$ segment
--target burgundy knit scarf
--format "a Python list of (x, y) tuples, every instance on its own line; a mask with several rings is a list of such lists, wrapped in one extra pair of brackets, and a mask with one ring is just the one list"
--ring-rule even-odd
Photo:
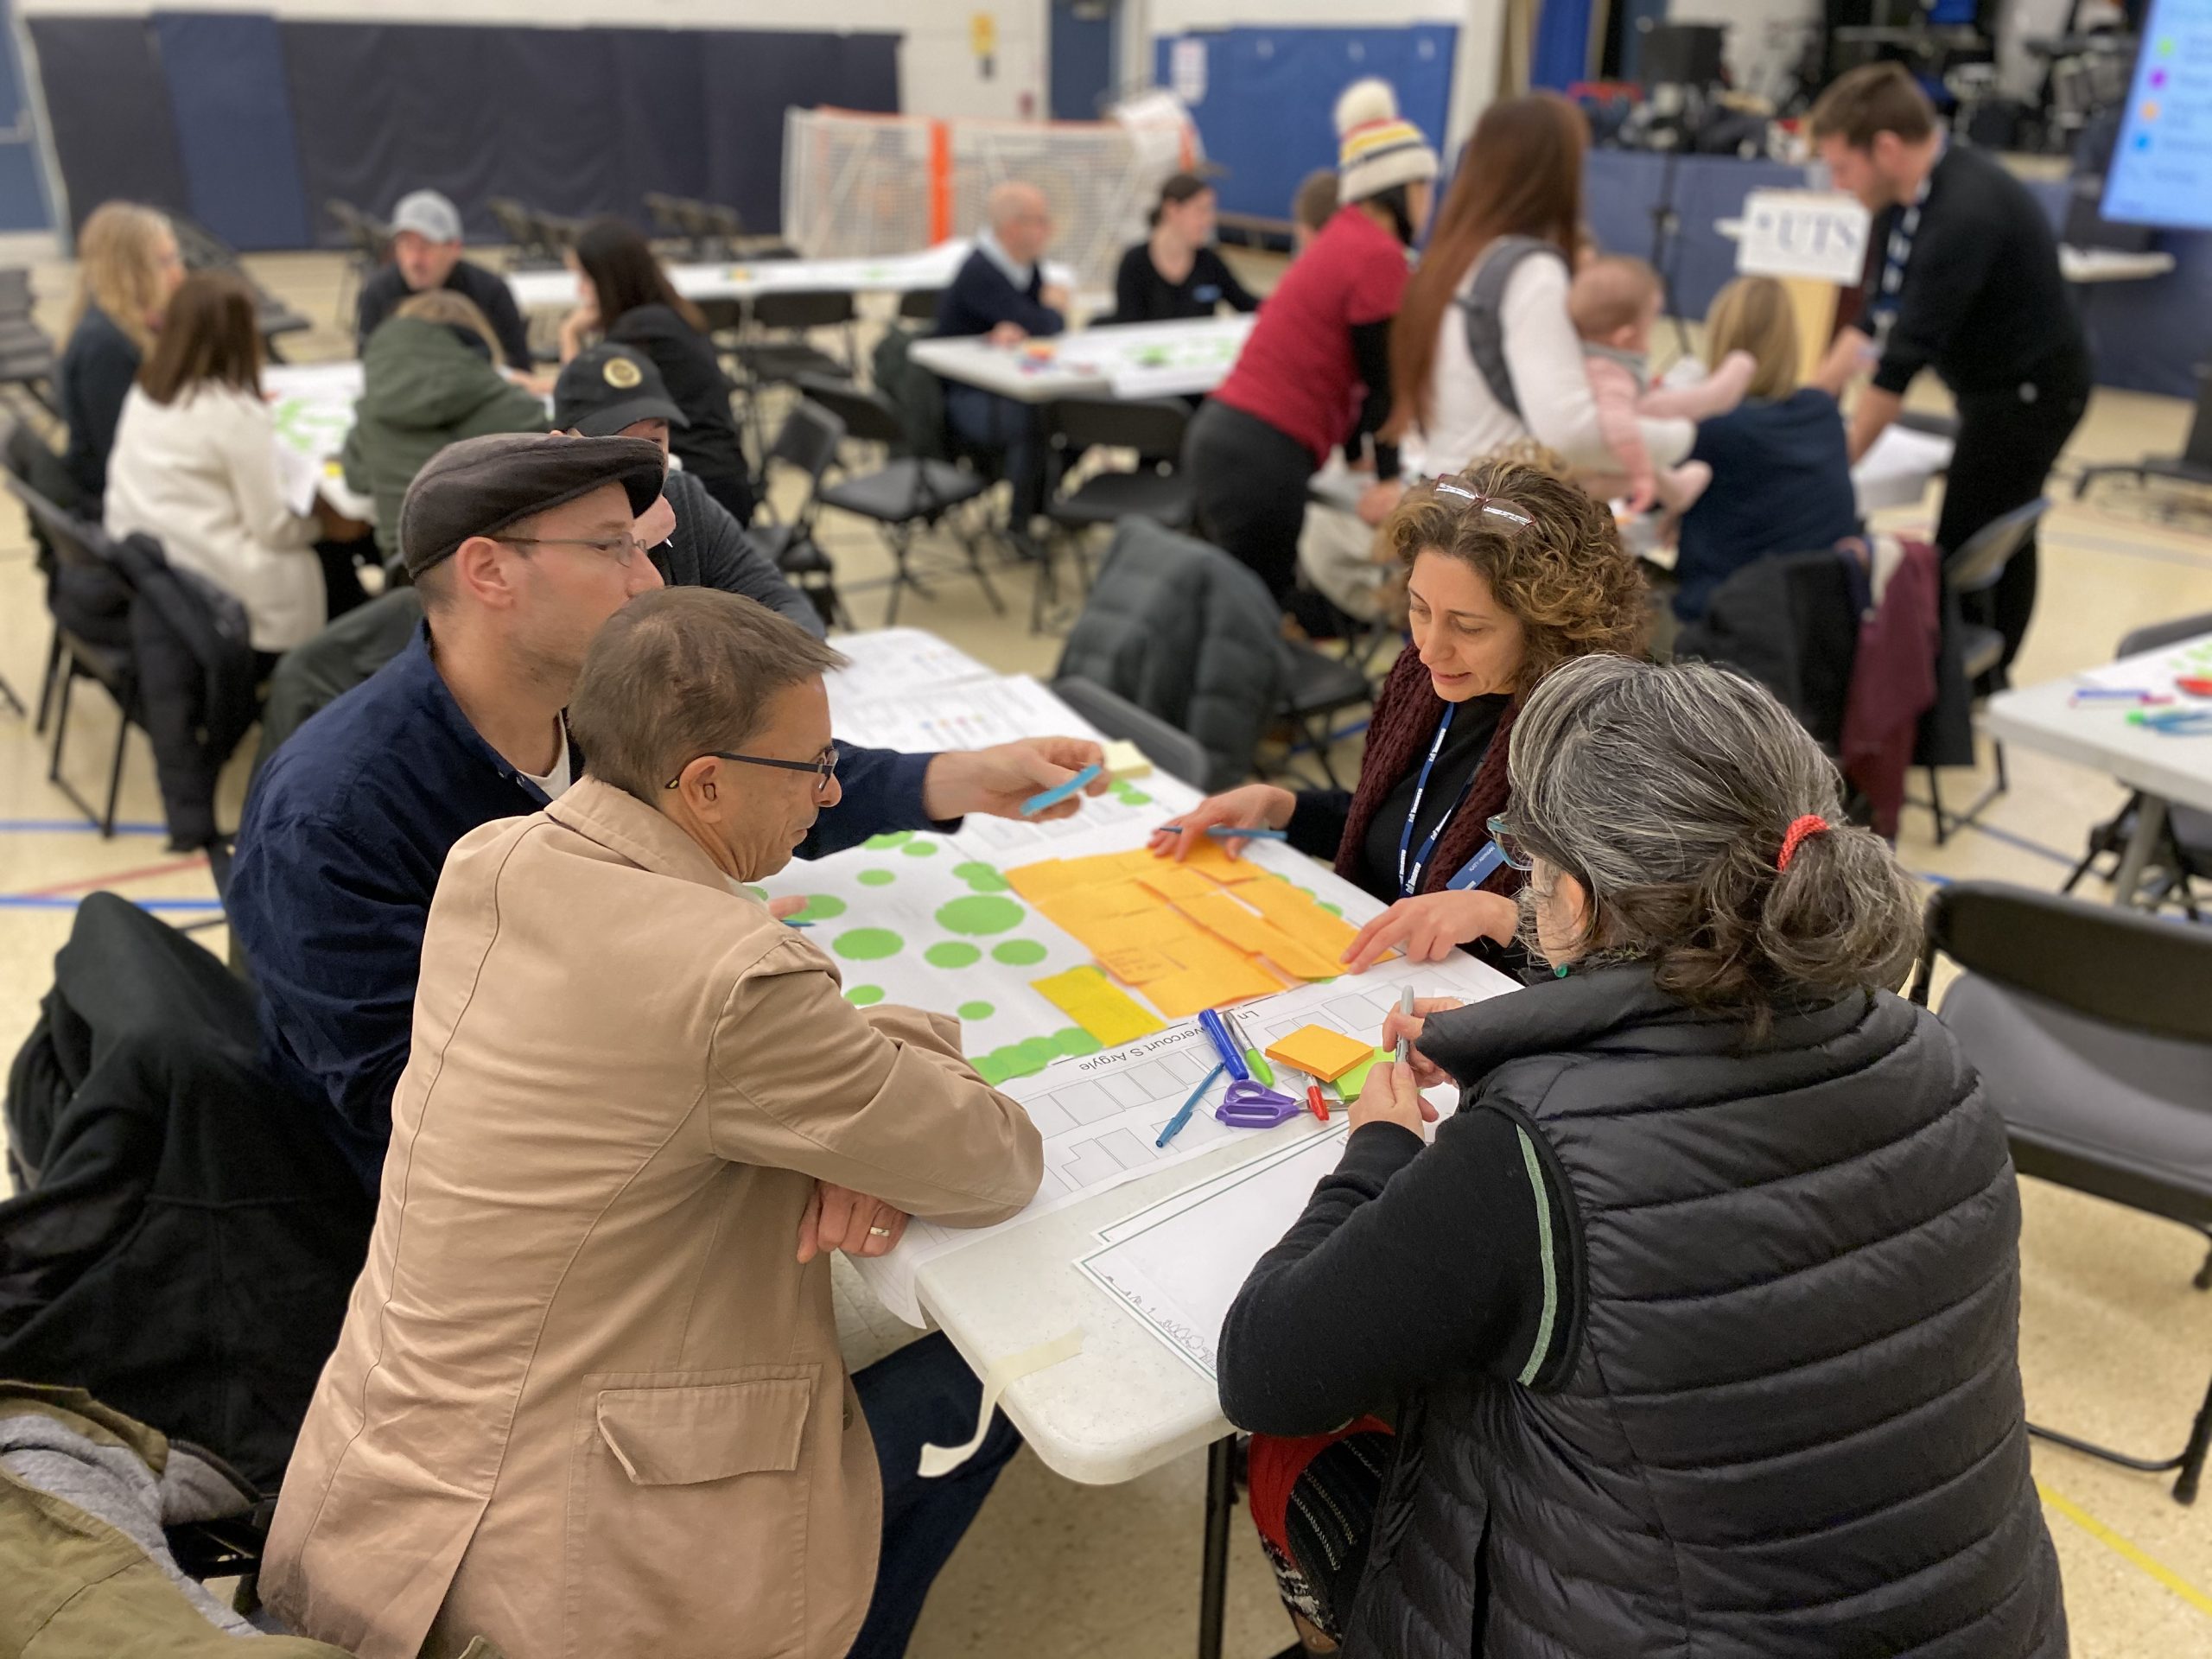
[[(1335, 863), (1338, 874), (1359, 881), (1367, 834), (1385, 798), (1414, 767), (1427, 744), (1433, 740), (1444, 708), (1414, 646), (1408, 642), (1396, 661), (1375, 705), (1346, 828)], [(1421, 893), (1442, 891), (1451, 879), (1488, 841), (1487, 820), (1505, 807), (1510, 791), (1507, 766), (1510, 731), (1524, 701), (1517, 695), (1503, 712), (1465, 800), (1453, 815), (1421, 880)], [(1511, 896), (1524, 884), (1526, 875), (1507, 863), (1478, 885), (1480, 890)]]

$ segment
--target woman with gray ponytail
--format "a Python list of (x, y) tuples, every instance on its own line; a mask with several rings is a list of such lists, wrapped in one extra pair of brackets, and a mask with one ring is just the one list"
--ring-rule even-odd
[[(1332, 1491), (1285, 1494), (1283, 1537), (1313, 1593), (1299, 1632), (1305, 1649), (1403, 1656), (1756, 1653), (1774, 1659), (1853, 1653), (2056, 1659), (2067, 1650), (2057, 1567), (2031, 1478), (2017, 1357), (2018, 1199), (2003, 1127), (1942, 1027), (1893, 994), (1915, 951), (1916, 894), (1882, 842), (1842, 820), (1833, 766), (1769, 693), (1723, 671), (1596, 657), (1564, 664), (1535, 689), (1510, 736), (1511, 803), (1491, 826), (1502, 849), (1527, 871), (1523, 936), (1554, 977), (1465, 1009), (1433, 1001), (1385, 1027), (1415, 1044), (1408, 1064), (1374, 1069), (1337, 1170), (1243, 1288), (1221, 1333), (1219, 1383), (1231, 1420), (1274, 1435), (1319, 1435), (1365, 1418), (1363, 1464), (1378, 1472), (1363, 1510)], [(1425, 1147), (1421, 1088), (1449, 1082), (1460, 1105)]]

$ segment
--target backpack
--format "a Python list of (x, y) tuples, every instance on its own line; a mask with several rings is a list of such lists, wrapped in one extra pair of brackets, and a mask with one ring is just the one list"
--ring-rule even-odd
[(1565, 264), (1565, 257), (1554, 244), (1535, 238), (1512, 234), (1495, 239), (1478, 264), (1470, 289), (1454, 301), (1464, 315), (1467, 344), (1473, 361), (1496, 401), (1516, 419), (1525, 423), (1504, 353), (1501, 314), (1504, 294), (1515, 269), (1530, 255), (1545, 254)]
[(918, 334), (893, 324), (887, 327), (874, 350), (871, 361), (875, 388), (895, 409), (906, 430), (907, 453), (920, 460), (950, 460), (946, 440), (943, 382), (933, 373), (911, 359), (907, 350)]

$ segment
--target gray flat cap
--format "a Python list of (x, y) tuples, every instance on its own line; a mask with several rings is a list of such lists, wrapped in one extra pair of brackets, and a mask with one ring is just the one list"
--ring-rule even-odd
[(494, 535), (524, 518), (571, 502), (608, 483), (622, 485), (633, 516), (643, 513), (663, 491), (664, 461), (658, 445), (646, 440), (619, 437), (570, 437), (558, 434), (499, 434), (460, 441), (436, 453), (416, 476), (401, 508), (398, 539), (410, 578), (442, 562), (471, 537)]

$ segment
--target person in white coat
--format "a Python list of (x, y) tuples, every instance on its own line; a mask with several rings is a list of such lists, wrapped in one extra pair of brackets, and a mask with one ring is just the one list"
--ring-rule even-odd
[[(1478, 119), (1420, 264), (1408, 283), (1392, 334), (1394, 424), (1417, 445), (1422, 474), (1451, 476), (1472, 461), (1533, 441), (1560, 456), (1578, 474), (1614, 472), (1568, 303), (1573, 264), (1581, 243), (1580, 199), (1587, 127), (1581, 113), (1555, 94), (1536, 94), (1494, 102)], [(1498, 350), (1513, 397), (1502, 399), (1470, 346), (1470, 311), (1486, 262), (1516, 254), (1487, 326)], [(1695, 435), (1690, 421), (1666, 418), (1640, 423), (1654, 466), (1670, 467), (1687, 456)]]
[(171, 565), (195, 573), (236, 597), (246, 609), (254, 650), (277, 654), (303, 642), (364, 596), (347, 544), (321, 541), (324, 524), (315, 512), (296, 512), (288, 500), (273, 425), (260, 386), (261, 352), (253, 291), (234, 273), (207, 270), (188, 276), (171, 300), (156, 345), (125, 400), (109, 467), (103, 520), (111, 537), (142, 532), (159, 540)]

